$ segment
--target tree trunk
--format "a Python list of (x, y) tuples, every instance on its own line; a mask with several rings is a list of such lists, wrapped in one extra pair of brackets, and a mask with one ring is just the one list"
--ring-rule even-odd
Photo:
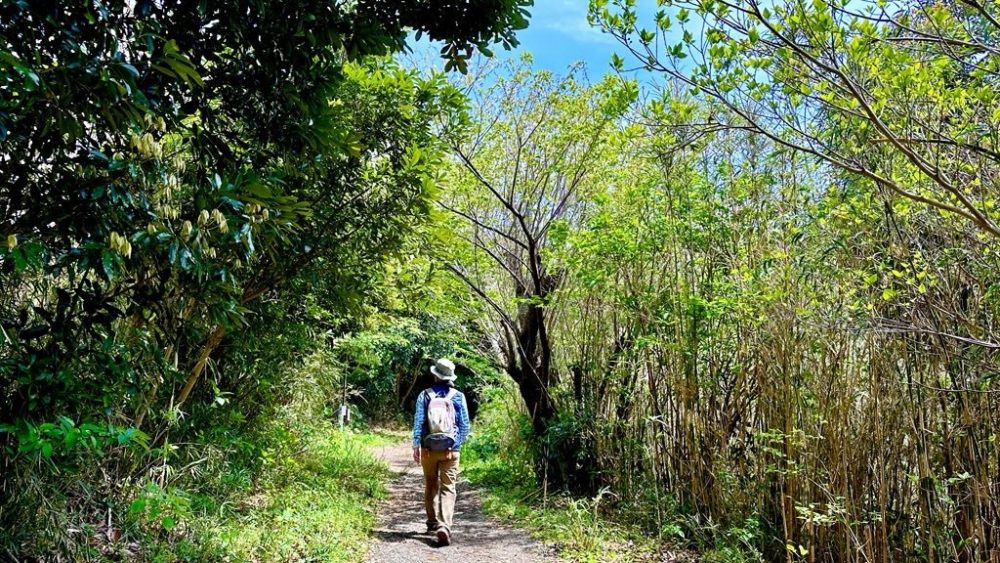
[[(531, 304), (523, 304), (519, 307), (517, 333), (514, 337), (514, 343), (518, 349), (508, 351), (507, 372), (518, 385), (520, 393), (530, 415), (535, 436), (541, 438), (547, 433), (549, 423), (555, 414), (555, 407), (548, 390), (552, 381), (550, 361), (546, 353), (549, 347), (544, 330), (545, 317), (542, 306)], [(522, 296), (526, 292), (518, 291)]]
[(190, 371), (185, 384), (174, 403), (175, 408), (179, 406), (185, 402), (201, 375), (212, 352), (218, 347), (225, 335), (226, 331), (224, 326), (218, 325), (209, 336), (202, 348), (197, 361)]

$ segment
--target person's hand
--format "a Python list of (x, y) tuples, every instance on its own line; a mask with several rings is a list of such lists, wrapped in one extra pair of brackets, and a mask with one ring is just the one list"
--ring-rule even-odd
[(446, 452), (445, 460), (453, 460), (457, 459), (457, 452), (454, 450), (450, 450)]
[(421, 448), (417, 447), (413, 447), (413, 455), (412, 455), (414, 463), (419, 463), (421, 459)]

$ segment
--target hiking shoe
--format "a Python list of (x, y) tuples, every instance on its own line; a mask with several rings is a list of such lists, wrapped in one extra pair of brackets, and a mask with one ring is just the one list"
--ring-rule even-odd
[(451, 542), (450, 533), (447, 528), (442, 526), (436, 531), (436, 535), (438, 542), (440, 546), (448, 546)]
[(426, 531), (426, 533), (430, 534), (434, 534), (441, 526), (440, 524), (427, 524)]

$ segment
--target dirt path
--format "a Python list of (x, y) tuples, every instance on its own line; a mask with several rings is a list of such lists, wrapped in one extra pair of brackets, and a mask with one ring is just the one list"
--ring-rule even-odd
[(425, 517), (422, 498), (423, 482), (420, 467), (412, 461), (409, 442), (376, 448), (376, 454), (385, 461), (397, 476), (388, 486), (389, 497), (378, 506), (378, 525), (374, 531), (375, 541), (366, 561), (370, 563), (413, 563), (420, 562), (483, 563), (490, 562), (539, 563), (556, 561), (551, 549), (528, 537), (527, 533), (505, 525), (485, 515), (482, 509), (478, 493), (463, 480), (459, 483), (452, 546), (437, 548), (433, 535), (425, 533)]

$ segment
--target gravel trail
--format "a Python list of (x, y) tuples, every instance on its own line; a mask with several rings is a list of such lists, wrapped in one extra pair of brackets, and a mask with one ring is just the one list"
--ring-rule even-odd
[(483, 513), (478, 493), (464, 480), (459, 482), (452, 545), (438, 548), (434, 536), (425, 533), (425, 517), (422, 498), (423, 480), (420, 467), (412, 461), (409, 442), (375, 448), (376, 455), (387, 463), (396, 476), (388, 486), (389, 497), (378, 506), (378, 523), (374, 532), (374, 542), (367, 558), (367, 563), (416, 563), (420, 562), (463, 563), (507, 562), (516, 563), (547, 563), (557, 561), (550, 548), (529, 537), (527, 533), (499, 522)]

